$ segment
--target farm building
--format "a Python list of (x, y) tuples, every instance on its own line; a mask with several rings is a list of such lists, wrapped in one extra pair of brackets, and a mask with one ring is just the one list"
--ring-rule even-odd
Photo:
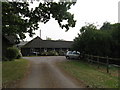
[(53, 50), (59, 52), (59, 51), (63, 51), (66, 52), (66, 51), (71, 49), (73, 42), (74, 41), (65, 41), (55, 40), (57, 41), (53, 40), (43, 40), (39, 37), (37, 35), (37, 37), (27, 43), (23, 46), (21, 47), (21, 51), (23, 56), (28, 56), (32, 55), (36, 53), (36, 54), (40, 54), (40, 53), (49, 51)]

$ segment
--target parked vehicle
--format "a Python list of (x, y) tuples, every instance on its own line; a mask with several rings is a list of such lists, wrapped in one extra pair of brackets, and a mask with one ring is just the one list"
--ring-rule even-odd
[(68, 51), (66, 54), (66, 58), (69, 59), (80, 59), (80, 52), (76, 51)]

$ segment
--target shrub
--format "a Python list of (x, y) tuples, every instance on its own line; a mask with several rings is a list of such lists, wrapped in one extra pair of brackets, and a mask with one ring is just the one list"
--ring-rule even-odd
[(20, 59), (22, 56), (21, 51), (20, 53), (20, 49), (18, 55), (16, 58), (16, 59)]
[(50, 56), (58, 56), (58, 53), (55, 51), (49, 51), (48, 54)]
[(60, 56), (64, 56), (65, 54), (65, 52), (60, 50), (58, 53)]
[(2, 56), (2, 61), (8, 61), (8, 58), (4, 56), (3, 58)]
[(58, 53), (55, 51), (47, 51), (49, 52), (45, 52), (41, 53), (41, 55), (46, 56), (58, 56)]
[(10, 47), (6, 49), (8, 50), (5, 52), (7, 52), (6, 55), (6, 56), (9, 60), (10, 61), (14, 60), (16, 57), (17, 59), (17, 57), (19, 54), (19, 50), (16, 48), (14, 47)]
[(48, 54), (48, 52), (42, 52), (41, 55), (43, 56), (47, 56)]
[(16, 58), (16, 59), (20, 59), (22, 56), (19, 54)]

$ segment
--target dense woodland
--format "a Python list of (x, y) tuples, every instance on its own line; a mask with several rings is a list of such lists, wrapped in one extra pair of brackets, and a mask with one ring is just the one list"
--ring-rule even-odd
[(73, 50), (74, 49), (80, 51), (82, 53), (93, 55), (102, 56), (106, 56), (114, 58), (120, 58), (120, 23), (110, 24), (109, 22), (105, 22), (101, 28), (99, 29), (98, 30), (96, 26), (92, 24), (87, 24), (89, 25), (84, 26), (80, 29), (80, 33), (78, 35), (74, 40)]

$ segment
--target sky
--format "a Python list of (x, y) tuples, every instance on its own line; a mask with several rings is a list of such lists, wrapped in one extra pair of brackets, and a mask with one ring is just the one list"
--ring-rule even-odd
[[(31, 39), (26, 33), (27, 38), (25, 40), (29, 41), (36, 37), (36, 36), (40, 36), (40, 29), (41, 31), (41, 38), (44, 40), (46, 40), (46, 37), (48, 37), (52, 39), (53, 40), (63, 39), (69, 41), (73, 41), (76, 36), (77, 38), (78, 33), (80, 33), (80, 31), (79, 31), (81, 27), (86, 25), (86, 23), (92, 23), (90, 24), (94, 23), (97, 26), (99, 27), (97, 28), (101, 27), (104, 22), (117, 23), (118, 21), (118, 3), (120, 0), (77, 0), (76, 4), (74, 6), (73, 5), (69, 11), (70, 12), (73, 14), (74, 14), (74, 19), (77, 20), (76, 25), (74, 28), (70, 28), (69, 31), (65, 32), (65, 29), (61, 29), (58, 24), (56, 20), (55, 22), (55, 18), (54, 20), (53, 18), (45, 24), (41, 23), (39, 25), (40, 28), (36, 31), (35, 30), (36, 35), (34, 35)], [(38, 5), (38, 3), (37, 2), (33, 2), (33, 4), (29, 7), (34, 7)]]

